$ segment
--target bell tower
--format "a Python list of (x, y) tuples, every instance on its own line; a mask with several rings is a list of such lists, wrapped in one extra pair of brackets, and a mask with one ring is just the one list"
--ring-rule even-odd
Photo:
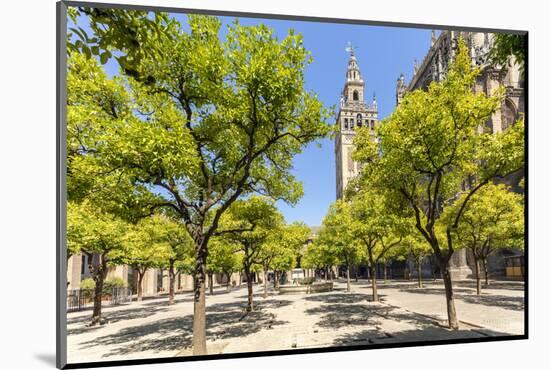
[(374, 93), (371, 105), (365, 102), (365, 83), (361, 74), (355, 53), (355, 49), (350, 43), (346, 49), (350, 54), (347, 68), (345, 81), (340, 100), (339, 111), (336, 118), (335, 157), (336, 155), (336, 196), (338, 200), (344, 197), (345, 189), (350, 179), (354, 177), (358, 174), (360, 169), (358, 163), (352, 160), (352, 154), (354, 149), (353, 140), (359, 128), (368, 129), (374, 140), (374, 130), (378, 120), (378, 113), (376, 99)]

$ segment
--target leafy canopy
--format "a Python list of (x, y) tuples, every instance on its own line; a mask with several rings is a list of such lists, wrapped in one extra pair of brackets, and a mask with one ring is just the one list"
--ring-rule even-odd
[[(280, 42), (266, 26), (241, 26), (237, 21), (229, 27), (226, 40), (222, 42), (218, 35), (221, 22), (215, 17), (193, 15), (188, 18), (190, 31), (184, 32), (178, 24), (162, 31), (169, 34), (159, 44), (154, 57), (146, 54), (139, 59), (139, 71), (148, 76), (147, 83), (141, 79), (129, 78), (107, 81), (103, 76), (99, 78), (123, 95), (121, 107), (107, 112), (109, 120), (98, 123), (94, 138), (95, 148), (79, 158), (82, 177), (89, 178), (102, 174), (102, 182), (116, 183), (123, 191), (108, 192), (113, 204), (144, 214), (160, 207), (171, 207), (183, 220), (194, 238), (204, 234), (212, 236), (224, 211), (239, 197), (257, 193), (295, 203), (303, 193), (301, 185), (290, 172), (293, 157), (309, 143), (327, 135), (331, 131), (327, 120), (329, 113), (315, 95), (305, 90), (303, 70), (312, 60), (303, 45), (302, 37), (291, 32)], [(208, 212), (215, 213), (208, 229), (204, 227)], [(82, 115), (74, 119), (75, 125), (87, 119)], [(82, 62), (96, 68), (93, 58)]]
[[(385, 192), (393, 204), (407, 207), (413, 211), (416, 227), (438, 255), (446, 261), (453, 253), (452, 239), (448, 239), (447, 252), (443, 253), (436, 230), (436, 223), (445, 207), (457, 202), (457, 193), (474, 193), (495, 178), (503, 177), (522, 168), (524, 157), (524, 127), (522, 119), (505, 132), (496, 134), (489, 132), (486, 124), (501, 103), (502, 90), (489, 98), (483, 92), (474, 93), (472, 89), (480, 70), (472, 67), (464, 40), (459, 40), (459, 47), (446, 79), (439, 83), (431, 83), (427, 91), (418, 90), (408, 93), (393, 113), (379, 125), (377, 131), (379, 141), (373, 142), (366, 130), (360, 129), (355, 141), (356, 146), (355, 159), (365, 164), (359, 186), (365, 189), (373, 187)], [(448, 227), (448, 231), (458, 226), (463, 207), (470, 198), (466, 195), (462, 200), (455, 218)]]
[[(462, 221), (454, 232), (453, 237), (457, 245), (464, 248), (470, 248), (477, 257), (481, 258), (485, 257), (497, 248), (510, 248), (523, 249), (524, 239), (524, 212), (522, 204), (523, 197), (519, 194), (511, 192), (505, 185), (491, 183), (478, 191), (472, 197), (464, 211)], [(454, 206), (446, 209), (442, 217), (443, 220), (452, 220), (458, 209)]]
[(354, 237), (350, 225), (354, 222), (350, 210), (350, 204), (342, 200), (338, 200), (330, 206), (327, 214), (323, 220), (322, 226), (318, 238), (314, 243), (323, 246), (320, 251), (323, 253), (329, 253), (320, 260), (330, 260), (335, 257), (337, 262), (350, 266), (349, 265), (359, 262), (364, 258), (364, 252), (357, 241)]
[(124, 241), (131, 225), (124, 221), (110, 214), (100, 212), (85, 201), (81, 203), (68, 202), (67, 209), (67, 246), (69, 255), (80, 253), (105, 255), (107, 260), (113, 260), (120, 252), (124, 250)]

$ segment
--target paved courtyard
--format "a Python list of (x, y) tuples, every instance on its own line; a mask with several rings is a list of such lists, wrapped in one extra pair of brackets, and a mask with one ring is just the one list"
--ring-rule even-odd
[[(262, 286), (255, 287), (255, 311), (246, 315), (243, 310), (246, 304), (246, 289), (244, 285), (228, 292), (223, 288), (216, 290), (214, 296), (207, 296), (207, 344), (209, 353), (228, 353), (333, 346), (465, 338), (480, 338), (499, 335), (524, 334), (523, 282), (494, 282), (477, 297), (474, 282), (468, 281), (455, 284), (456, 309), (462, 324), (460, 330), (452, 331), (440, 325), (447, 318), (443, 285), (439, 282), (427, 282), (424, 288), (417, 288), (415, 282), (401, 281), (379, 282), (380, 303), (370, 302), (370, 283), (361, 280), (353, 283), (351, 292), (346, 292), (344, 281), (336, 282), (333, 292), (304, 295), (279, 295), (272, 292), (267, 299), (262, 297)], [(166, 297), (157, 298), (114, 307), (104, 308), (103, 313), (108, 323), (100, 327), (86, 327), (92, 311), (68, 313), (68, 363), (191, 355), (192, 323), (193, 306), (190, 293), (177, 294), (177, 304), (168, 307)]]

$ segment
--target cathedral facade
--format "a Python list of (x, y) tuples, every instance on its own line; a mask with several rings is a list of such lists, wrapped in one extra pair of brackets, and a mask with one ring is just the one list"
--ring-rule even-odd
[(464, 39), (469, 49), (472, 65), (480, 68), (480, 74), (474, 87), (474, 92), (482, 92), (489, 96), (493, 95), (498, 88), (505, 88), (505, 98), (500, 108), (493, 115), (487, 123), (492, 132), (497, 133), (505, 130), (513, 124), (525, 110), (524, 79), (518, 65), (511, 59), (509, 64), (505, 66), (494, 66), (489, 59), (489, 54), (495, 34), (479, 32), (464, 32), (445, 30), (437, 38), (434, 30), (432, 31), (431, 46), (421, 64), (414, 62), (414, 74), (407, 87), (403, 74), (397, 79), (396, 94), (396, 104), (400, 103), (407, 91), (412, 91), (418, 89), (426, 89), (432, 81), (440, 81), (445, 78), (450, 64), (454, 58), (460, 37)]

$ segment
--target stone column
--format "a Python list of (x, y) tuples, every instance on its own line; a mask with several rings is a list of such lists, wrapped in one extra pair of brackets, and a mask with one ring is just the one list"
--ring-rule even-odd
[(81, 276), (82, 262), (82, 254), (78, 254), (70, 257), (68, 261), (67, 268), (67, 281), (69, 284), (67, 289), (80, 289)]
[[(168, 293), (169, 291), (170, 278), (169, 275), (168, 270), (162, 270), (162, 283), (163, 293)], [(177, 288), (177, 283), (176, 286)]]
[(466, 249), (459, 249), (454, 252), (449, 263), (450, 267), (449, 271), (450, 271), (452, 281), (464, 280), (471, 277), (472, 271), (470, 267), (468, 266), (466, 256)]
[(193, 279), (192, 275), (186, 274), (182, 274), (181, 279), (181, 289), (185, 291), (193, 290)]
[(143, 279), (143, 295), (144, 297), (148, 296), (152, 296), (156, 295), (157, 291), (157, 278), (158, 270), (156, 269), (148, 269), (145, 274), (145, 275)]

